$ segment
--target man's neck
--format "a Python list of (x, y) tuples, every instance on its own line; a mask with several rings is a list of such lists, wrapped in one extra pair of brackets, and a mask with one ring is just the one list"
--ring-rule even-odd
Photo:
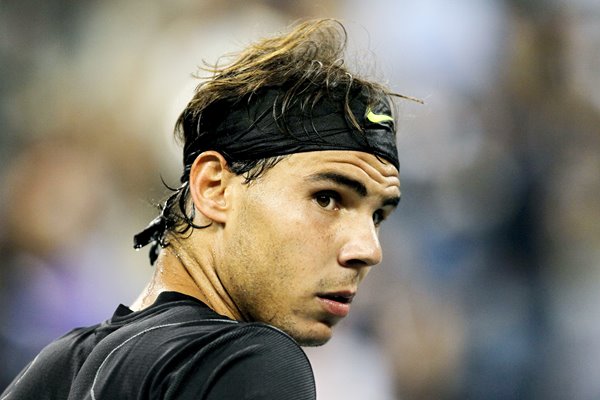
[(242, 320), (241, 314), (219, 278), (214, 266), (217, 261), (215, 255), (208, 251), (203, 253), (188, 251), (188, 247), (195, 248), (212, 248), (203, 246), (191, 245), (192, 238), (171, 240), (168, 246), (162, 249), (156, 262), (154, 275), (143, 291), (129, 308), (135, 311), (142, 310), (154, 303), (161, 292), (174, 291), (194, 297), (205, 303), (217, 313), (236, 320)]

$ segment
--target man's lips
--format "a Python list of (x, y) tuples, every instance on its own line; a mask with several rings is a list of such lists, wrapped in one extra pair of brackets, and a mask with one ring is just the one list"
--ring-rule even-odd
[(317, 296), (321, 304), (325, 311), (335, 316), (339, 317), (343, 317), (347, 316), (350, 311), (350, 305), (355, 295), (355, 292), (349, 291), (340, 291), (336, 292), (319, 293)]

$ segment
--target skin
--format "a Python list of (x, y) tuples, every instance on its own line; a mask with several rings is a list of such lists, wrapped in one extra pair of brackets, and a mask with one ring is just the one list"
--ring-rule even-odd
[(333, 293), (352, 297), (371, 268), (382, 260), (382, 252), (378, 236), (380, 222), (393, 211), (400, 198), (400, 184), (397, 168), (370, 154), (356, 151), (325, 151), (298, 153), (285, 158), (255, 181), (244, 185), (243, 178), (230, 173), (222, 156), (211, 151), (199, 155), (190, 172), (190, 190), (197, 212), (196, 224), (212, 223), (208, 229), (195, 230), (189, 238), (171, 238), (171, 245), (161, 252), (153, 279), (132, 308), (138, 310), (149, 306), (161, 291), (174, 290), (196, 297), (221, 314), (237, 320), (266, 322), (283, 330), (303, 345), (320, 345), (330, 339), (334, 326), (345, 316), (332, 311), (327, 297)]

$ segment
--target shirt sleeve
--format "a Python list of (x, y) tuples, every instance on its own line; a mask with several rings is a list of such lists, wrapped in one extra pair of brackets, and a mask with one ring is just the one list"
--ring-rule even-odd
[(169, 399), (210, 400), (235, 399), (248, 400), (272, 400), (276, 399), (297, 400), (316, 400), (316, 393), (313, 373), (309, 361), (304, 352), (291, 337), (274, 328), (263, 324), (248, 324), (224, 335), (214, 342), (210, 351), (204, 351), (202, 357), (192, 357), (178, 373), (176, 381), (172, 381), (170, 387), (166, 391)]

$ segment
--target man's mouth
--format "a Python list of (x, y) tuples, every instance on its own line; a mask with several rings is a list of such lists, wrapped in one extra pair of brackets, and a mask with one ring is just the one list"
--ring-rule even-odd
[(318, 298), (326, 312), (335, 316), (339, 317), (343, 317), (347, 316), (350, 310), (350, 305), (355, 295), (355, 292), (334, 292), (318, 294)]
[(330, 293), (320, 294), (319, 296), (320, 298), (332, 300), (338, 302), (345, 304), (349, 304), (353, 301), (354, 294), (349, 292), (347, 293)]

